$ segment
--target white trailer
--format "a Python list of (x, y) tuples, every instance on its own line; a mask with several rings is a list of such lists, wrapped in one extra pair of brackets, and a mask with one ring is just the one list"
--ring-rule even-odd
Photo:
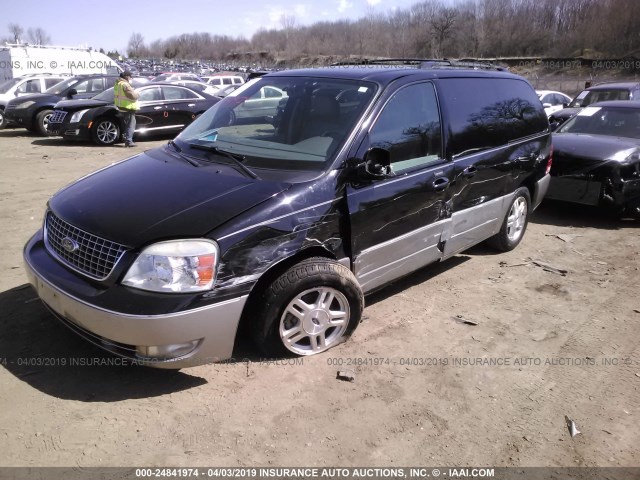
[(32, 46), (24, 44), (6, 44), (4, 47), (0, 46), (0, 83), (15, 77), (31, 74), (40, 74), (47, 73), (59, 75), (98, 74), (116, 74), (123, 71), (115, 61), (102, 53), (85, 48), (42, 46)]

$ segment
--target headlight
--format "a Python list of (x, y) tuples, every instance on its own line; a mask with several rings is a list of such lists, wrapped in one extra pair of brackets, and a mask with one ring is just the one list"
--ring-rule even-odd
[(630, 162), (637, 161), (639, 156), (639, 152), (637, 148), (633, 147), (628, 149), (619, 151), (610, 157), (609, 156), (609, 160), (620, 162)]
[(150, 291), (170, 293), (186, 293), (210, 290), (214, 284), (219, 256), (219, 249), (215, 242), (203, 239), (189, 239), (156, 243), (143, 250), (130, 268), (122, 281), (123, 285)]
[(82, 117), (89, 109), (84, 109), (86, 110), (81, 110), (76, 112), (71, 116), (70, 123), (76, 123), (80, 121)]
[(31, 101), (31, 100), (16, 105), (15, 108), (16, 109), (24, 109), (29, 107), (34, 104), (35, 104), (35, 101)]

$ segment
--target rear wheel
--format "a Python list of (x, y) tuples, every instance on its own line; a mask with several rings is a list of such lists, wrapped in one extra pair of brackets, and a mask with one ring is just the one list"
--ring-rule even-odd
[(260, 312), (256, 316), (252, 330), (252, 334), (258, 346), (266, 355), (273, 356), (297, 355), (306, 356), (323, 352), (343, 342), (352, 334), (360, 320), (364, 305), (364, 298), (356, 279), (350, 270), (333, 260), (319, 257), (306, 260), (290, 268), (270, 285), (262, 295)]
[(517, 189), (502, 226), (499, 232), (486, 242), (493, 247), (501, 251), (510, 251), (517, 247), (524, 235), (528, 222), (531, 202), (529, 192), (527, 188), (522, 187)]
[(96, 121), (92, 129), (92, 140), (98, 145), (112, 145), (118, 141), (120, 136), (120, 127), (115, 119), (107, 118)]
[(36, 115), (35, 120), (34, 131), (39, 134), (43, 136), (49, 136), (47, 129), (48, 123), (53, 111), (48, 109), (46, 109), (41, 111)]

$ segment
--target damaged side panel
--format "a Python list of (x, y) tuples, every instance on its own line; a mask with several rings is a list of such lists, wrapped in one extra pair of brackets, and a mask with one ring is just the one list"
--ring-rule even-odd
[(369, 291), (435, 261), (442, 257), (441, 235), (446, 228), (451, 216), (447, 189), (440, 190), (437, 186), (440, 182), (452, 180), (453, 165), (447, 164), (359, 188), (348, 186), (347, 193), (351, 233), (351, 248), (355, 274), (364, 292)]
[(216, 290), (221, 291), (232, 289), (250, 289), (265, 272), (278, 263), (306, 249), (321, 247), (329, 257), (344, 258), (347, 254), (342, 240), (345, 236), (343, 221), (344, 215), (343, 195), (335, 191), (336, 185), (334, 174), (329, 175), (309, 185), (297, 185), (287, 191), (272, 198), (270, 207), (257, 209), (254, 216), (250, 212), (241, 220), (236, 219), (231, 230), (217, 229), (214, 236), (221, 247), (221, 263), (219, 268)]

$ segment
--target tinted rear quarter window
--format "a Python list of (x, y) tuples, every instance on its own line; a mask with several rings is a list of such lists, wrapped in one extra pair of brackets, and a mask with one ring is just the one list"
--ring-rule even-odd
[(502, 146), (511, 141), (545, 131), (548, 127), (548, 120), (540, 102), (532, 87), (523, 80), (503, 78), (448, 78), (440, 81), (438, 87), (448, 116), (449, 138), (447, 156), (459, 154), (470, 150)]

